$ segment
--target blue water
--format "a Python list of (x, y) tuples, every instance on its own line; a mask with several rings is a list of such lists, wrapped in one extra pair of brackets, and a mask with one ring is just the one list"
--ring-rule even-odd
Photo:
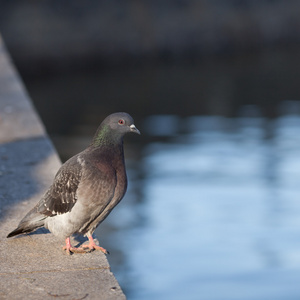
[[(174, 116), (156, 116), (152, 118), (161, 130), (151, 130), (155, 140), (145, 145), (138, 156), (135, 149), (126, 149), (129, 183), (127, 195), (107, 220), (99, 228), (97, 234), (102, 244), (111, 251), (109, 259), (114, 272), (129, 300), (148, 299), (183, 299), (222, 300), (247, 299), (251, 300), (300, 299), (300, 115), (284, 115), (272, 121), (260, 117), (231, 119), (220, 117), (192, 117), (181, 119)], [(162, 140), (161, 135), (168, 136)]]

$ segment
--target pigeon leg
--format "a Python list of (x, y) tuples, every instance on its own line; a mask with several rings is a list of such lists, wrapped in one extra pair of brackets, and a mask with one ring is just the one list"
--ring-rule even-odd
[(79, 247), (75, 248), (77, 247), (72, 247), (70, 239), (70, 237), (66, 238), (66, 246), (63, 247), (63, 250), (66, 250), (67, 254), (70, 255), (73, 253), (86, 253), (86, 252), (83, 248)]
[(83, 245), (83, 248), (87, 248), (91, 250), (99, 250), (103, 252), (105, 254), (109, 254), (109, 252), (105, 249), (104, 248), (97, 245), (96, 245), (94, 240), (92, 236), (93, 235), (87, 234), (89, 240), (89, 244), (87, 245)]

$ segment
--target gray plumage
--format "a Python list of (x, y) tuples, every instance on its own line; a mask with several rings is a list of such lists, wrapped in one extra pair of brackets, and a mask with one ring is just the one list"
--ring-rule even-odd
[[(92, 234), (96, 228), (107, 216), (123, 197), (127, 188), (127, 179), (124, 161), (123, 144), (123, 138), (126, 133), (131, 132), (139, 133), (138, 129), (134, 125), (132, 117), (125, 113), (116, 113), (109, 116), (102, 122), (97, 131), (90, 146), (82, 152), (74, 156), (64, 163), (57, 173), (52, 184), (38, 203), (21, 221), (17, 228), (6, 237), (11, 237), (19, 234), (31, 232), (40, 227), (45, 227), (57, 236), (67, 239), (74, 233), (82, 234), (86, 234), (92, 243)], [(70, 246), (71, 251), (76, 252), (72, 246)]]

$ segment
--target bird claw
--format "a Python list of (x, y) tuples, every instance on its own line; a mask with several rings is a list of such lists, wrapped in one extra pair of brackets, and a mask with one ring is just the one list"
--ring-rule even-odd
[(70, 237), (66, 238), (66, 244), (63, 248), (63, 250), (66, 250), (66, 252), (69, 256), (70, 255), (74, 253), (87, 253), (91, 252), (95, 250), (99, 250), (105, 254), (109, 254), (109, 252), (105, 249), (104, 248), (97, 245), (96, 244), (92, 237), (93, 236), (89, 236), (89, 244), (85, 245), (83, 245), (80, 247), (73, 247), (71, 244)]
[(104, 248), (99, 246), (95, 244), (90, 244), (86, 245), (83, 245), (82, 248), (85, 249), (85, 248), (90, 250), (87, 251), (90, 252), (91, 252), (95, 250), (99, 250), (105, 254), (109, 254), (109, 252), (105, 249)]
[(78, 247), (79, 248), (73, 247), (69, 247), (65, 246), (64, 245), (63, 250), (65, 250), (68, 255), (72, 255), (74, 253), (86, 253), (88, 252), (83, 249), (84, 248)]

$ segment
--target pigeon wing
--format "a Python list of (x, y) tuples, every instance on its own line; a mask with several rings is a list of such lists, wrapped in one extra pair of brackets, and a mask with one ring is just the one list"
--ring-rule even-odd
[(82, 173), (82, 167), (77, 160), (77, 155), (69, 160), (61, 167), (56, 175), (53, 183), (43, 197), (39, 203), (37, 209), (39, 213), (49, 216), (54, 216), (59, 214), (63, 214), (71, 211), (77, 200), (77, 192), (78, 186), (80, 182)]

